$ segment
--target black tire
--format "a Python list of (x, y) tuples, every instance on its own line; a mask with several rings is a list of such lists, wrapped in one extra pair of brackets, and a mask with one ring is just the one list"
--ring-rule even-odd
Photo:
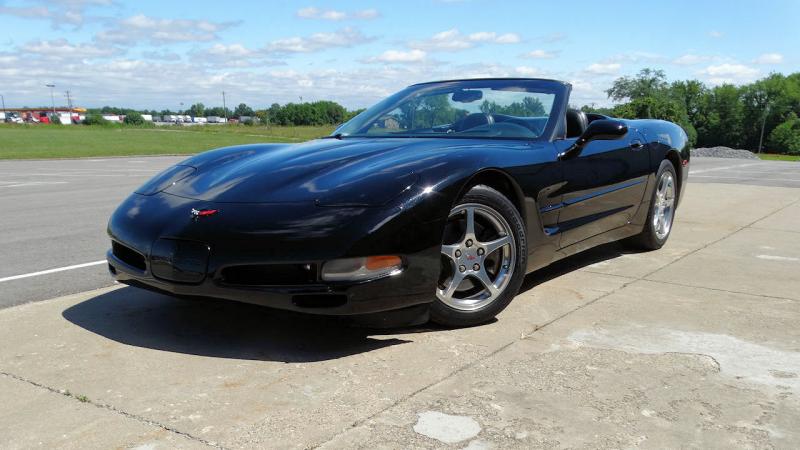
[[(491, 320), (505, 308), (517, 294), (525, 276), (527, 260), (527, 243), (524, 223), (519, 211), (509, 199), (496, 190), (484, 185), (478, 185), (471, 188), (454, 206), (453, 211), (463, 205), (472, 204), (477, 204), (490, 208), (501, 216), (509, 227), (516, 250), (512, 272), (509, 276), (509, 280), (500, 293), (486, 305), (477, 309), (467, 311), (454, 308), (441, 300), (438, 296), (431, 306), (430, 317), (432, 322), (447, 327), (464, 327), (478, 325)], [(486, 261), (490, 261), (487, 253)]]
[[(660, 249), (667, 241), (671, 232), (674, 219), (675, 208), (677, 205), (677, 196), (679, 195), (676, 170), (673, 164), (668, 160), (663, 160), (656, 175), (656, 184), (651, 195), (650, 204), (645, 225), (641, 233), (622, 241), (628, 246), (636, 249), (648, 251)], [(660, 183), (665, 172), (671, 175), (672, 179), (675, 184), (674, 189), (674, 195), (669, 228), (664, 236), (660, 236), (656, 231), (654, 221), (654, 217), (657, 212), (656, 198), (658, 193)]]

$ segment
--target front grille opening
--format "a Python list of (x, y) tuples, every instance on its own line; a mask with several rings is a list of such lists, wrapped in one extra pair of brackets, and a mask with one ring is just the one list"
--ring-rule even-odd
[(304, 294), (300, 295), (294, 295), (292, 299), (293, 304), (302, 308), (329, 308), (342, 306), (347, 303), (347, 296), (340, 294)]
[(260, 264), (258, 265), (245, 265), (228, 267), (223, 269), (221, 273), (222, 282), (229, 285), (250, 286), (282, 286), (311, 284), (317, 281), (317, 264)]
[(112, 254), (121, 261), (128, 265), (143, 271), (146, 269), (145, 257), (138, 252), (116, 241), (112, 241)]

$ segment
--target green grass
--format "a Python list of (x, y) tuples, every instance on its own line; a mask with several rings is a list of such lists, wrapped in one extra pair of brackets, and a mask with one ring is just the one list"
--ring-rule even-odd
[(800, 161), (800, 155), (773, 154), (768, 154), (762, 153), (758, 154), (759, 158), (763, 160), (769, 160), (790, 161)]
[(109, 126), (96, 126), (24, 125), (2, 124), (0, 128), (0, 159), (31, 159), (174, 154), (192, 154), (211, 149), (232, 145), (269, 142), (283, 143), (300, 142), (330, 134), (334, 127), (316, 127), (308, 126), (286, 127), (230, 126), (199, 126), (185, 127), (169, 126), (150, 128), (140, 128), (115, 125)]

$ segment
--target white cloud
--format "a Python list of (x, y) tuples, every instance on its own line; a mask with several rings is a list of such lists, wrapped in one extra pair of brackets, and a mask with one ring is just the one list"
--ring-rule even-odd
[(702, 63), (708, 62), (713, 58), (709, 56), (693, 54), (689, 53), (690, 54), (685, 54), (674, 59), (672, 61), (673, 64), (686, 66), (689, 65), (694, 65)]
[(347, 27), (333, 32), (326, 32), (316, 33), (306, 37), (293, 37), (281, 39), (269, 43), (266, 47), (267, 52), (280, 53), (308, 53), (338, 47), (350, 47), (372, 41), (374, 39), (364, 35), (357, 29)]
[(725, 34), (721, 32), (716, 30), (711, 30), (713, 31), (709, 31), (708, 34), (710, 37), (718, 39), (718, 38), (722, 38), (724, 35)]
[(112, 5), (113, 0), (29, 0), (35, 5), (18, 7), (12, 6), (0, 6), (0, 15), (8, 15), (28, 19), (49, 20), (53, 28), (57, 29), (61, 28), (65, 25), (71, 25), (76, 29), (83, 25), (86, 20), (84, 14), (86, 9), (91, 6), (107, 6)]
[(608, 63), (662, 63), (668, 60), (662, 55), (653, 52), (637, 51), (630, 51), (622, 54), (617, 54), (605, 59), (601, 62)]
[(782, 63), (784, 58), (782, 54), (778, 53), (765, 53), (756, 58), (753, 62), (756, 64), (778, 64)]
[(295, 16), (306, 19), (313, 19), (334, 21), (338, 21), (350, 19), (365, 19), (365, 20), (377, 18), (381, 14), (375, 9), (367, 9), (350, 12), (347, 12), (335, 10), (324, 10), (314, 7), (307, 7), (298, 10)]
[(552, 59), (558, 56), (556, 52), (549, 51), (538, 49), (526, 53), (522, 56), (526, 58), (539, 59)]
[(102, 46), (98, 46), (87, 44), (71, 44), (65, 39), (58, 39), (47, 41), (38, 41), (30, 42), (22, 46), (21, 49), (25, 54), (32, 55), (39, 55), (54, 59), (77, 59), (102, 58), (120, 54), (121, 50), (114, 47)]
[(246, 57), (250, 56), (254, 53), (252, 50), (248, 49), (241, 44), (234, 44), (226, 45), (217, 43), (208, 49), (208, 53), (214, 55), (221, 55), (237, 57)]
[(43, 6), (21, 7), (0, 6), (0, 15), (8, 15), (22, 18), (37, 19), (46, 19), (51, 17), (52, 15), (51, 11), (47, 8)]
[(709, 83), (718, 85), (728, 83), (735, 84), (753, 81), (760, 75), (760, 70), (746, 65), (735, 63), (725, 63), (717, 65), (710, 65), (697, 73), (704, 77)]
[(435, 34), (427, 40), (421, 41), (414, 41), (409, 43), (409, 47), (431, 51), (451, 51), (468, 49), (480, 44), (513, 44), (521, 42), (520, 36), (515, 33), (509, 33), (499, 34), (495, 32), (483, 31), (476, 32), (466, 35), (462, 34), (458, 29), (449, 29)]
[(369, 59), (368, 62), (400, 63), (416, 63), (425, 61), (427, 55), (425, 51), (417, 49), (412, 49), (407, 51), (388, 50), (376, 57)]
[(601, 75), (612, 75), (618, 73), (619, 69), (621, 68), (621, 64), (617, 63), (594, 63), (587, 67), (585, 71), (592, 74)]
[(164, 45), (177, 42), (205, 42), (219, 39), (218, 33), (239, 24), (236, 22), (214, 22), (203, 20), (171, 19), (156, 18), (140, 14), (119, 20), (110, 28), (98, 33), (95, 38), (99, 42), (115, 43), (125, 45), (135, 45), (148, 42), (154, 45)]
[(521, 40), (520, 36), (515, 33), (510, 33), (498, 34), (494, 32), (484, 32), (471, 33), (468, 37), (468, 41), (474, 42), (504, 44), (510, 44), (519, 43)]
[(542, 77), (544, 74), (544, 72), (538, 68), (526, 66), (519, 66), (514, 69), (515, 73), (520, 76), (527, 77)]

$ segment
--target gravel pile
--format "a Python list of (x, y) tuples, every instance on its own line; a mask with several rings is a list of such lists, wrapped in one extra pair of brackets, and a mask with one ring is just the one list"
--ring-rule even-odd
[(723, 158), (746, 159), (759, 159), (755, 154), (748, 150), (734, 149), (723, 146), (714, 146), (716, 147), (704, 148), (696, 148), (691, 150), (691, 157), (710, 157)]

